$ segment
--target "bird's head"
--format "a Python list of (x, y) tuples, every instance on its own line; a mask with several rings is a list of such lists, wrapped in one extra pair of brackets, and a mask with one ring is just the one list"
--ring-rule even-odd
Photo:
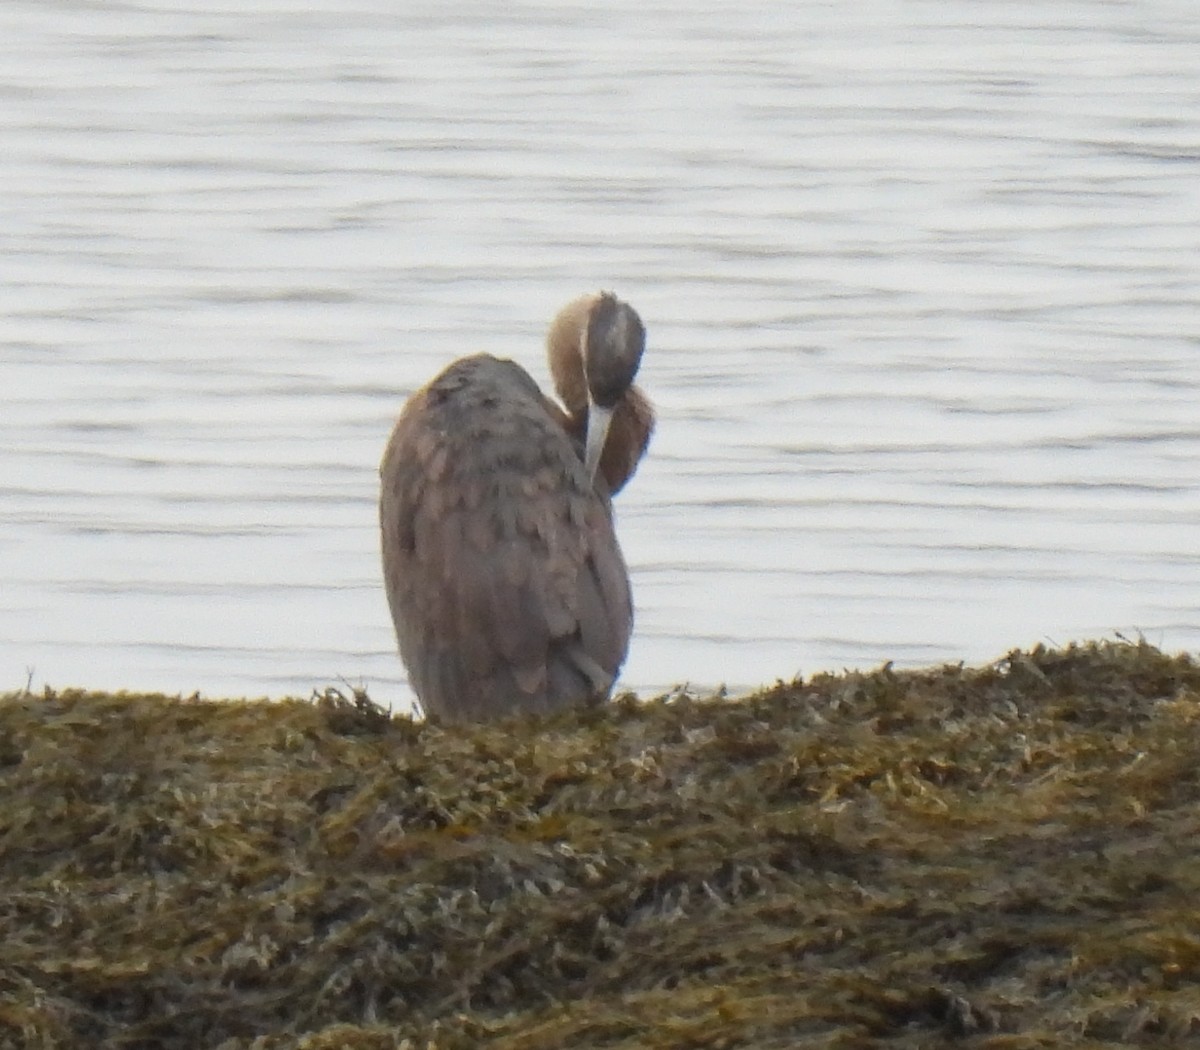
[(588, 397), (588, 421), (585, 448), (585, 466), (590, 476), (595, 476), (616, 405), (632, 384), (638, 370), (645, 345), (645, 328), (636, 310), (610, 293), (605, 292), (597, 296), (588, 313), (586, 324), (581, 336), (581, 350)]

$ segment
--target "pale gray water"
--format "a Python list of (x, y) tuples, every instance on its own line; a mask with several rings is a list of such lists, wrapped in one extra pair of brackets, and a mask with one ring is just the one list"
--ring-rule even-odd
[(610, 286), (638, 306), (651, 332), (643, 379), (662, 416), (651, 456), (617, 506), (639, 611), (625, 682), (643, 691), (682, 681), (744, 685), (844, 666), (990, 659), (1017, 645), (1137, 632), (1167, 649), (1200, 649), (1200, 5), (1191, 0), (686, 4), (382, 3), (99, 4), (12, 0), (0, 7), (0, 589), (0, 689), (47, 683), (224, 694), (304, 692), (343, 676), (387, 703), (407, 698), (378, 577), (375, 505), (377, 457), (404, 396), (458, 354), (483, 350), (519, 358), (542, 379), (541, 331), (556, 307), (580, 291)]

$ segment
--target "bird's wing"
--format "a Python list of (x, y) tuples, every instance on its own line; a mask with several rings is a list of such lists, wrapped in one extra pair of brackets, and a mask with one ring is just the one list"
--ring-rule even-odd
[(381, 512), (386, 583), (402, 654), (426, 712), (448, 720), (494, 717), (502, 710), (551, 710), (606, 693), (625, 655), (632, 617), (628, 580), (607, 504), (589, 483), (575, 448), (547, 410), (534, 382), (514, 364), (480, 356), (459, 362), (412, 399), (397, 424), (384, 461)]

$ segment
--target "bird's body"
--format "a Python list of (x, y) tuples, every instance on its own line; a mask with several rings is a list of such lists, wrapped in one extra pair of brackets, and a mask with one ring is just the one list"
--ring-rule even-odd
[[(545, 398), (531, 377), (517, 364), (482, 354), (458, 360), (410, 399), (396, 424), (383, 458), (380, 512), (385, 585), (402, 657), (426, 714), (443, 722), (484, 721), (519, 713), (543, 713), (604, 700), (626, 655), (633, 622), (628, 574), (613, 527), (609, 494), (622, 486), (645, 449), (653, 421), (648, 402), (632, 385), (645, 334), (633, 310), (609, 295), (583, 297), (566, 307), (552, 326), (547, 346), (564, 409)], [(594, 423), (589, 413), (611, 419), (606, 441), (583, 434)], [(583, 381), (582, 410), (579, 390), (562, 381), (564, 371)], [(572, 354), (587, 368), (566, 361)]]

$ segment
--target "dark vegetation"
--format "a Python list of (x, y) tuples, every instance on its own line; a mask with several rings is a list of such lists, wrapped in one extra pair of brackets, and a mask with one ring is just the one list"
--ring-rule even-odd
[(231, 702), (65, 691), (0, 698), (0, 1047), (271, 1050), (521, 1048), (996, 1048), (1200, 1045), (1200, 664), (1140, 644), (1110, 643), (1011, 654), (991, 667), (816, 676), (735, 700), (624, 701), (570, 717), (453, 732), (388, 716), (363, 696), (328, 692), (309, 701)]

